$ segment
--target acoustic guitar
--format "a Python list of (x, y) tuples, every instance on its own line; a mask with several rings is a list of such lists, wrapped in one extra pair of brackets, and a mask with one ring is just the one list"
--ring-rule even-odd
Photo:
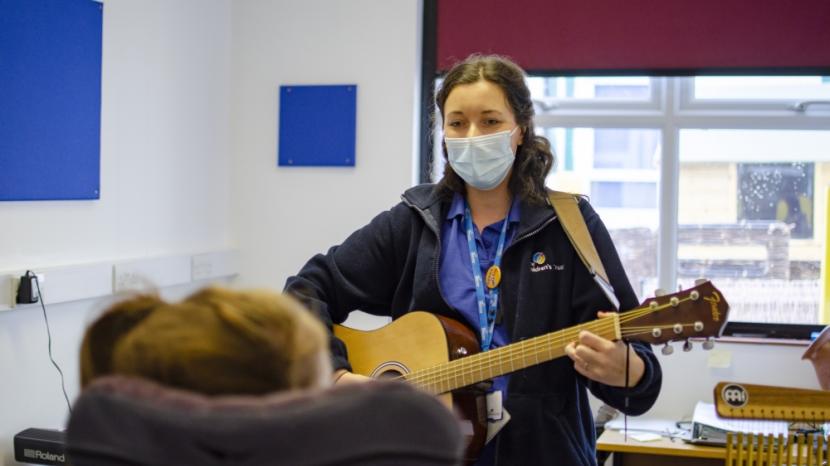
[(652, 344), (665, 344), (664, 355), (669, 353), (669, 342), (685, 340), (684, 350), (691, 350), (691, 338), (707, 338), (703, 348), (711, 348), (713, 337), (720, 336), (727, 320), (728, 305), (720, 292), (708, 281), (702, 280), (694, 288), (645, 300), (639, 307), (631, 310), (482, 352), (475, 334), (466, 326), (452, 319), (426, 312), (413, 311), (377, 330), (363, 331), (335, 325), (334, 334), (346, 344), (353, 372), (376, 378), (396, 378), (404, 380), (440, 397), (449, 406), (454, 406), (463, 418), (469, 442), (465, 459), (473, 462), (484, 444), (487, 429), (483, 396), (465, 388), (484, 381), (564, 356), (566, 346), (576, 340), (580, 331), (586, 330), (609, 340), (641, 341)]

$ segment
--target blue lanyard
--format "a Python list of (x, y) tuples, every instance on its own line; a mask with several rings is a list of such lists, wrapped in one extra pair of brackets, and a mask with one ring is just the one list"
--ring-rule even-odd
[[(491, 346), (498, 305), (499, 293), (499, 285), (501, 281), (501, 272), (500, 265), (506, 237), (506, 232), (509, 221), (509, 214), (505, 217), (500, 234), (496, 253), (493, 264), (487, 271), (486, 282), (482, 275), (475, 239), (475, 231), (473, 227), (471, 212), (465, 200), (465, 227), (476, 292), (481, 336), (481, 345), (482, 351), (487, 351)], [(488, 291), (485, 293), (485, 284)]]

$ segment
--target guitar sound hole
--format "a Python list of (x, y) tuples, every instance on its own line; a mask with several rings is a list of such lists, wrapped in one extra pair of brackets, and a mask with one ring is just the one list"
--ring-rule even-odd
[(395, 361), (391, 361), (385, 363), (378, 367), (372, 372), (371, 377), (378, 379), (394, 379), (410, 372), (406, 366), (399, 362)]

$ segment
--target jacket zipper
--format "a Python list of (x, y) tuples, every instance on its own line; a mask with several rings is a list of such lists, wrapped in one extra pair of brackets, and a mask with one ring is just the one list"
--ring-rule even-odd
[[(538, 233), (554, 221), (557, 217), (555, 214), (553, 217), (547, 220), (531, 231), (517, 238), (505, 249), (505, 253), (516, 244)], [(499, 458), (500, 444), (501, 436), (497, 435), (495, 439), (496, 443), (493, 454), (494, 458), (494, 466), (498, 466), (500, 463)], [(519, 320), (519, 310), (517, 307), (514, 323), (514, 335), (511, 335), (511, 342), (515, 342), (515, 331), (519, 328), (518, 324)], [(499, 305), (503, 307), (503, 300)], [(501, 308), (498, 312), (502, 312)]]
[(436, 251), (436, 255), (434, 259), (433, 271), (433, 275), (439, 295), (448, 309), (452, 309), (447, 300), (440, 285), (439, 268), (441, 249), (441, 239), (437, 227), (427, 216), (423, 209), (420, 208), (411, 203), (407, 198), (402, 197), (404, 204), (415, 210), (422, 218), (426, 224), (436, 237), (436, 242), (437, 246)]

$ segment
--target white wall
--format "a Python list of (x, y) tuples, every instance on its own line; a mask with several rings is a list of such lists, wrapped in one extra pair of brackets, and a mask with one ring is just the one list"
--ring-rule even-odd
[[(0, 202), (0, 272), (143, 257), (209, 251), (231, 247), (230, 208), (230, 0), (107, 0), (104, 7), (101, 152), (101, 199), (97, 201), (39, 202)], [(0, 464), (16, 464), (13, 460), (12, 435), (27, 427), (62, 428), (67, 413), (56, 372), (48, 360), (45, 328), (39, 307), (28, 306), (0, 313)], [(77, 353), (83, 328), (107, 301), (98, 299), (48, 306), (55, 356), (65, 372), (70, 399), (77, 395), (78, 373)], [(190, 286), (163, 291), (166, 296), (176, 297), (190, 291)], [(48, 276), (43, 290), (48, 304)]]
[[(399, 195), (411, 185), (415, 141), (414, 133), (420, 78), (420, 6), (417, 0), (302, 0), (289, 1), (247, 0), (233, 5), (233, 113), (233, 223), (240, 253), (241, 284), (282, 288), (287, 277), (297, 272), (312, 255), (342, 241), (347, 235), (399, 201)], [(290, 84), (358, 84), (357, 107), (356, 166), (352, 168), (277, 167), (278, 86)], [(308, 123), (326, 125), (325, 115), (320, 122)]]

